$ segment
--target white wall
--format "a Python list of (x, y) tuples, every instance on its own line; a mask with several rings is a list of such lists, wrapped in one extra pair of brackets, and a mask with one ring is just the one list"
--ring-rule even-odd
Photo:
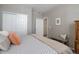
[[(48, 24), (49, 28), (48, 29), (48, 33), (49, 37), (59, 38), (59, 35), (63, 33), (66, 33), (69, 37), (68, 41), (69, 39), (69, 43), (70, 47), (72, 47), (73, 49), (74, 45), (75, 34), (75, 30), (74, 21), (78, 19), (79, 21), (79, 5), (78, 4), (76, 5), (60, 5), (56, 7), (55, 7), (46, 13), (42, 15), (45, 16), (49, 17), (48, 18), (48, 22), (50, 22)], [(55, 23), (55, 21), (57, 17), (60, 18), (61, 18), (61, 25), (57, 26)]]

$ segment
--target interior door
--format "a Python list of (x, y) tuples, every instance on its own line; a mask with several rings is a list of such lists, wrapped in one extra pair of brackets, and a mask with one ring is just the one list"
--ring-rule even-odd
[(37, 18), (36, 21), (36, 34), (44, 35), (43, 34), (43, 19)]

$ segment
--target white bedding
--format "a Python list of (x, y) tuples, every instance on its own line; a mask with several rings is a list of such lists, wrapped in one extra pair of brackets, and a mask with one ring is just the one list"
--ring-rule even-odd
[(27, 35), (21, 37), (21, 44), (17, 46), (13, 45), (12, 44), (8, 51), (1, 51), (1, 53), (6, 54), (57, 54), (57, 52), (53, 49), (44, 43), (40, 41), (32, 36), (25, 36)]
[(53, 40), (50, 39), (42, 36), (41, 35), (33, 34), (33, 36), (37, 38), (39, 40), (46, 44), (56, 51), (57, 51), (58, 54), (72, 54), (73, 53), (71, 49), (67, 46), (57, 41)]

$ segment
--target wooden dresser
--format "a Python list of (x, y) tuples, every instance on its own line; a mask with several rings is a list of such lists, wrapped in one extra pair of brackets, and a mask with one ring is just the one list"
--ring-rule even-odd
[(75, 39), (75, 52), (78, 53), (79, 53), (79, 20), (77, 21), (75, 21), (75, 36), (76, 34)]

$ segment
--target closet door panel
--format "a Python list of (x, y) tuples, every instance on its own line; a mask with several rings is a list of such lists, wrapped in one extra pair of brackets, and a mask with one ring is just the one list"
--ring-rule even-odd
[(3, 15), (3, 30), (6, 31), (12, 32), (15, 31), (16, 22), (16, 18), (17, 18), (15, 14), (12, 14), (6, 13), (4, 14)]
[(17, 24), (16, 22), (17, 28), (16, 26), (17, 30), (16, 31), (20, 34), (21, 34), (27, 33), (27, 15), (23, 15), (19, 14), (21, 15), (17, 15), (17, 21), (16, 19)]
[(27, 32), (27, 15), (19, 14), (6, 13), (4, 14), (3, 15), (3, 29), (4, 31), (15, 32), (19, 34), (26, 34)]

